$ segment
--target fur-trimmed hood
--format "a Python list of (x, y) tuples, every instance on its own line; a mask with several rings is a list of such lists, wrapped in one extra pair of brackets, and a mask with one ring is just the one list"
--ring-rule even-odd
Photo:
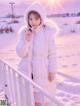
[(46, 16), (47, 14), (45, 9), (41, 3), (39, 2), (35, 2), (31, 4), (27, 9), (25, 15), (26, 21), (28, 17), (28, 13), (31, 11), (35, 11), (39, 13), (41, 17), (43, 24), (46, 19)]

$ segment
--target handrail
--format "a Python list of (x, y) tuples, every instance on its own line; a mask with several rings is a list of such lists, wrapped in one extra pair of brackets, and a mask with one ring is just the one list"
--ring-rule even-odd
[(53, 102), (59, 106), (64, 106), (63, 103), (59, 102), (56, 98), (57, 97), (54, 97), (48, 92), (41, 87), (28, 77), (16, 69), (9, 65), (6, 61), (2, 60), (0, 60), (3, 64), (8, 66), (10, 68), (15, 72), (26, 80), (32, 85), (42, 92), (44, 95), (45, 96), (49, 98), (47, 99), (49, 99)]
[(78, 78), (72, 77), (74, 76), (66, 75), (65, 73), (59, 72), (57, 74), (65, 78), (69, 78), (67, 79), (72, 80), (72, 82), (80, 83), (80, 79)]

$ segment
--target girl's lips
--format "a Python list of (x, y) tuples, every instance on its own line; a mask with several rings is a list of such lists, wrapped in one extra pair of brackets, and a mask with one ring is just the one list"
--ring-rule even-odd
[(38, 27), (35, 25), (32, 26), (33, 29)]
[(35, 27), (37, 25), (32, 25), (32, 27)]

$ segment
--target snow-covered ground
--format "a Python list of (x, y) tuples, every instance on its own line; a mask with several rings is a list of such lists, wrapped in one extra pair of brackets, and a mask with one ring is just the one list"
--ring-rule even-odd
[(64, 106), (80, 106), (80, 69), (79, 71), (80, 67), (80, 47), (79, 49), (80, 41), (80, 37), (76, 32), (75, 36), (67, 36), (59, 37), (57, 40), (57, 50), (58, 64), (59, 74), (58, 72), (57, 79), (58, 80), (57, 87), (58, 89), (57, 96), (63, 103), (64, 101)]
[[(79, 18), (54, 18), (54, 19), (57, 23), (61, 29), (61, 31), (59, 35), (56, 39), (57, 51), (58, 70), (57, 79), (57, 93), (56, 97), (65, 104), (63, 105), (66, 106), (80, 106), (80, 24), (76, 24), (76, 21), (79, 21)], [(20, 59), (17, 55), (15, 49), (17, 41), (17, 32), (20, 27), (23, 23), (22, 24), (23, 19), (19, 19), (20, 23), (18, 24), (11, 24), (14, 30), (14, 33), (5, 34), (7, 33), (0, 34), (0, 59), (6, 60), (9, 64), (15, 67), (17, 67), (18, 63), (20, 60)], [(73, 31), (74, 30), (76, 31)]]

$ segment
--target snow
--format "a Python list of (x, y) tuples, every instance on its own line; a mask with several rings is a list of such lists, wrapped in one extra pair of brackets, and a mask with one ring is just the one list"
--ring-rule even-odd
[[(56, 96), (59, 101), (63, 102), (64, 106), (80, 106), (80, 24), (76, 24), (76, 20), (77, 22), (79, 19), (79, 17), (74, 18), (74, 17), (70, 18), (54, 18), (53, 20), (58, 24), (61, 29), (61, 30), (60, 34), (56, 37), (57, 53), (58, 68), (57, 81), (57, 92)], [(14, 33), (6, 33), (0, 34), (0, 59), (6, 60), (8, 63), (15, 67), (17, 67), (18, 63), (19, 63), (20, 59), (17, 55), (15, 49), (17, 41), (17, 32), (19, 28), (23, 25), (23, 18), (19, 19), (18, 19), (20, 23), (16, 24), (12, 24), (9, 26), (12, 26), (14, 30)], [(71, 32), (71, 30), (75, 30), (75, 32)], [(7, 20), (6, 18), (3, 20)], [(8, 21), (10, 21), (9, 19)], [(67, 22), (67, 26), (66, 24)]]

